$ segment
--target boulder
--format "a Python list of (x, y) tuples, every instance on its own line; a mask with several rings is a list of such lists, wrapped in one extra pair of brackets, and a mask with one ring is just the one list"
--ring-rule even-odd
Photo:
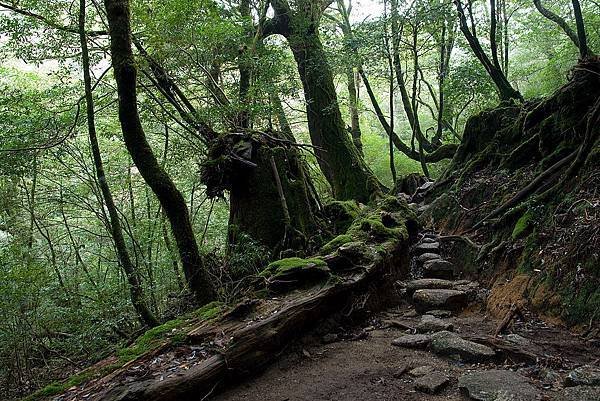
[(458, 359), (464, 362), (474, 363), (486, 361), (495, 357), (495, 351), (489, 347), (464, 339), (454, 333), (446, 331), (442, 331), (432, 335), (432, 340), (430, 345), (433, 352), (439, 355), (446, 356)]
[(527, 381), (526, 378), (514, 372), (505, 370), (490, 370), (488, 371), (477, 371), (467, 373), (460, 377), (458, 385), (462, 394), (473, 400), (480, 401), (533, 401), (541, 399), (540, 392)]
[(449, 380), (447, 376), (439, 372), (432, 372), (421, 377), (414, 382), (414, 386), (416, 390), (426, 393), (431, 394), (436, 394), (442, 390), (449, 382)]
[(469, 298), (467, 292), (449, 289), (421, 289), (415, 291), (412, 298), (416, 310), (421, 313), (430, 310), (436, 309), (459, 310), (466, 306), (469, 301)]
[(428, 278), (451, 280), (455, 277), (455, 267), (452, 263), (445, 260), (439, 259), (433, 259), (435, 260), (430, 260), (424, 263), (423, 268), (423, 277)]

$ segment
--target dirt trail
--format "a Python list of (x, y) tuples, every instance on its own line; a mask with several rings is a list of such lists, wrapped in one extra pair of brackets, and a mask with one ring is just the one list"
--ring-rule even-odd
[[(402, 304), (370, 316), (363, 325), (343, 329), (328, 322), (288, 348), (277, 362), (262, 373), (216, 396), (213, 400), (224, 401), (418, 400), (528, 401), (533, 400), (600, 401), (600, 351), (597, 341), (588, 341), (561, 328), (549, 325), (523, 309), (499, 329), (500, 321), (487, 317), (484, 305), (488, 291), (475, 282), (455, 279), (462, 274), (441, 250), (439, 236), (431, 232), (423, 236), (412, 249), (411, 280), (396, 283), (403, 296)], [(585, 373), (577, 375), (565, 390), (567, 376), (573, 376), (572, 370), (583, 366)]]
[[(544, 399), (553, 400), (562, 388), (563, 379), (571, 369), (581, 365), (597, 363), (600, 357), (600, 349), (559, 328), (549, 326), (538, 320), (529, 320), (522, 323), (517, 323), (512, 331), (532, 343), (526, 347), (545, 361), (529, 367), (507, 361), (499, 365), (494, 363), (468, 364), (438, 356), (428, 351), (395, 347), (390, 344), (405, 331), (394, 328), (368, 329), (367, 339), (355, 341), (343, 341), (330, 344), (321, 344), (321, 338), (312, 335), (291, 346), (277, 363), (268, 368), (265, 372), (213, 398), (219, 401), (270, 401), (369, 400), (465, 400), (458, 390), (458, 378), (468, 370), (507, 369), (517, 371), (528, 379)], [(415, 390), (414, 383), (418, 378), (407, 372), (400, 374), (406, 366), (417, 367), (428, 366), (448, 376), (450, 382), (435, 396)], [(499, 322), (490, 319), (480, 312), (465, 312), (461, 316), (449, 318), (458, 333), (465, 336), (472, 335), (493, 334)], [(374, 321), (382, 321), (395, 315), (400, 316), (413, 310), (408, 306), (379, 314)], [(419, 318), (402, 318), (403, 322), (418, 324)]]

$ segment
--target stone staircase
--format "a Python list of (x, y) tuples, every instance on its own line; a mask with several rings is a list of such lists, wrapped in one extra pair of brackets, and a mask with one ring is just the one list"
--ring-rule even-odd
[[(531, 341), (517, 335), (496, 338), (465, 336), (463, 332), (458, 314), (470, 305), (482, 304), (485, 292), (477, 282), (461, 279), (461, 269), (444, 257), (444, 250), (439, 237), (433, 233), (426, 233), (412, 249), (411, 272), (409, 280), (398, 283), (406, 301), (415, 308), (403, 315), (411, 320), (400, 326), (407, 328), (404, 334), (392, 341), (390, 345), (420, 351), (428, 351), (442, 358), (453, 360), (465, 369), (456, 382), (437, 366), (420, 366), (405, 368), (408, 376), (416, 377), (414, 387), (416, 391), (432, 394), (441, 393), (445, 388), (456, 385), (465, 398), (477, 401), (600, 401), (600, 367), (592, 365), (582, 366), (569, 373), (562, 389), (550, 398), (544, 396), (523, 374), (532, 369), (543, 370), (550, 362), (544, 360), (544, 353), (540, 357), (529, 353), (529, 349), (535, 346)], [(572, 377), (576, 377), (580, 380), (575, 384)], [(528, 357), (519, 362), (521, 356)]]
[(460, 275), (460, 269), (441, 255), (441, 247), (438, 234), (430, 233), (424, 235), (420, 241), (412, 248), (411, 273), (411, 280), (400, 283), (404, 290), (406, 298), (414, 305), (416, 311), (421, 314), (441, 311), (458, 312), (476, 300), (479, 288), (479, 284), (473, 281), (457, 279)]

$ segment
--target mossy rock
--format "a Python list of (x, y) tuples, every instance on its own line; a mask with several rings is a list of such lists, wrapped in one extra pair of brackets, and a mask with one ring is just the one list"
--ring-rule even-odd
[(259, 276), (266, 278), (269, 290), (276, 292), (284, 292), (296, 288), (314, 284), (316, 282), (327, 278), (331, 275), (331, 271), (324, 260), (320, 258), (311, 258), (305, 259), (297, 257), (293, 257), (275, 261), (268, 265), (266, 269), (261, 272)]
[(368, 245), (363, 242), (357, 241), (351, 241), (339, 246), (335, 252), (324, 257), (330, 269), (335, 272), (352, 270), (360, 266), (365, 266), (372, 263), (376, 260), (377, 249), (378, 245)]

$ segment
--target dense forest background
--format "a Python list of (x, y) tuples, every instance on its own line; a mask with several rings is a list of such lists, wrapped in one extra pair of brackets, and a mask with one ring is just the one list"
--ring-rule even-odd
[[(499, 104), (527, 102), (547, 96), (566, 83), (583, 50), (572, 4), (565, 0), (472, 0), (355, 1), (253, 1), (189, 0), (131, 1), (131, 32), (119, 32), (124, 22), (111, 19), (111, 1), (0, 1), (0, 314), (0, 396), (21, 396), (109, 354), (147, 328), (177, 316), (208, 300), (227, 304), (240, 297), (249, 281), (270, 260), (282, 257), (289, 246), (235, 228), (249, 223), (238, 212), (251, 203), (235, 190), (235, 173), (227, 163), (246, 151), (234, 134), (243, 133), (277, 143), (282, 141), (301, 170), (309, 203), (320, 206), (334, 199), (357, 199), (366, 204), (369, 194), (347, 191), (336, 181), (345, 165), (325, 167), (314, 134), (325, 121), (334, 121), (327, 108), (339, 108), (349, 154), (364, 163), (361, 174), (373, 174), (376, 187), (389, 189), (402, 177), (415, 172), (436, 180), (448, 165), (469, 117)], [(600, 4), (593, 0), (583, 0), (579, 6), (587, 32), (588, 55), (600, 51)], [(133, 85), (138, 92), (128, 105), (136, 105), (145, 141), (127, 134), (125, 100)], [(126, 78), (128, 54), (115, 57), (121, 39), (131, 34), (137, 81)], [(305, 235), (311, 223), (295, 223), (293, 204), (284, 229), (287, 240), (302, 225)], [(202, 261), (181, 250), (190, 228)], [(269, 211), (255, 215), (251, 225), (270, 230)], [(334, 93), (317, 78), (331, 71)], [(325, 59), (301, 60), (307, 47)], [(197, 294), (204, 280), (212, 283), (213, 290)], [(268, 165), (282, 167), (275, 151)], [(189, 267), (203, 266), (202, 281)], [(322, 111), (317, 122), (313, 116), (315, 107)], [(261, 179), (250, 185), (260, 190)]]

